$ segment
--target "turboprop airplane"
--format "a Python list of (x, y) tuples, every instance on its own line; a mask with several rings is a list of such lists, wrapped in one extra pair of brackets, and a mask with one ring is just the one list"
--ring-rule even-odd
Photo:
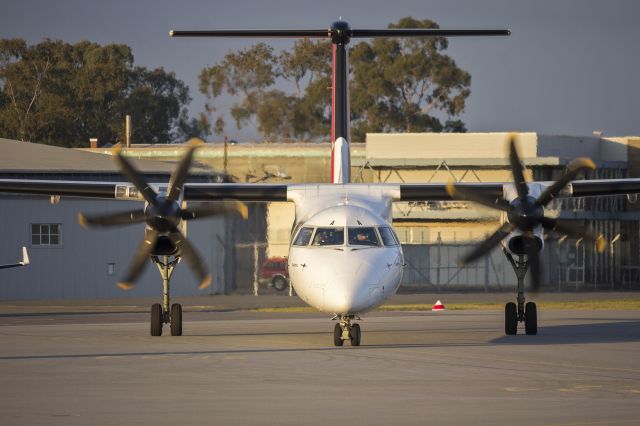
[(22, 261), (17, 263), (11, 264), (0, 265), (0, 269), (10, 268), (17, 267), (26, 266), (30, 263), (26, 247), (22, 247)]
[[(599, 249), (605, 248), (603, 238), (568, 221), (545, 216), (544, 208), (553, 198), (614, 195), (640, 192), (640, 179), (592, 180), (573, 181), (581, 171), (595, 168), (591, 160), (582, 157), (570, 163), (565, 174), (556, 182), (526, 182), (514, 139), (509, 141), (509, 156), (514, 182), (438, 184), (356, 184), (350, 182), (350, 127), (347, 47), (352, 37), (409, 37), (508, 36), (509, 30), (379, 29), (351, 29), (347, 22), (337, 21), (328, 29), (304, 30), (254, 30), (170, 31), (172, 37), (310, 37), (332, 39), (332, 67), (331, 184), (237, 184), (185, 183), (195, 146), (191, 146), (168, 184), (148, 184), (118, 150), (114, 155), (124, 173), (131, 183), (12, 180), (0, 180), (0, 192), (107, 198), (145, 201), (145, 210), (100, 216), (79, 215), (80, 222), (92, 227), (146, 222), (146, 236), (134, 259), (132, 269), (121, 283), (121, 287), (130, 289), (147, 257), (168, 256), (158, 265), (164, 278), (164, 304), (153, 304), (151, 312), (151, 335), (161, 335), (163, 323), (170, 323), (172, 335), (182, 334), (182, 312), (169, 306), (169, 265), (173, 266), (184, 255), (201, 280), (201, 287), (209, 284), (208, 275), (195, 250), (187, 243), (181, 230), (182, 221), (207, 215), (243, 211), (242, 204), (229, 204), (223, 200), (243, 202), (289, 201), (295, 203), (295, 216), (288, 263), (291, 282), (298, 295), (310, 305), (333, 316), (337, 322), (334, 327), (334, 344), (341, 347), (346, 340), (356, 347), (361, 344), (360, 316), (380, 305), (398, 290), (404, 267), (402, 250), (392, 226), (392, 203), (396, 201), (421, 201), (463, 199), (496, 208), (504, 212), (502, 226), (462, 261), (472, 261), (506, 241), (504, 249), (518, 276), (517, 303), (511, 302), (505, 305), (505, 333), (516, 334), (518, 322), (524, 322), (526, 334), (537, 334), (537, 312), (535, 302), (524, 303), (524, 275), (531, 268), (535, 290), (539, 285), (539, 251), (543, 249), (543, 230), (550, 230), (583, 238), (596, 244)], [(211, 203), (190, 209), (183, 204), (194, 201)]]

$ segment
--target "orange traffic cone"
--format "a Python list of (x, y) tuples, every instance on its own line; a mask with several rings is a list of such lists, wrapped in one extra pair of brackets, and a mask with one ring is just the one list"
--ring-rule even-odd
[(438, 300), (432, 308), (432, 311), (442, 311), (447, 309), (445, 307), (440, 300)]

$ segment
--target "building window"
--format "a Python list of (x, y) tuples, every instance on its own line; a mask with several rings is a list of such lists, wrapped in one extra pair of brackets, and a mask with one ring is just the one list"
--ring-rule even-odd
[(115, 266), (116, 266), (115, 262), (109, 262), (111, 263), (107, 263), (107, 274), (108, 276), (112, 276), (115, 275)]
[(31, 224), (31, 246), (56, 246), (61, 244), (61, 224)]

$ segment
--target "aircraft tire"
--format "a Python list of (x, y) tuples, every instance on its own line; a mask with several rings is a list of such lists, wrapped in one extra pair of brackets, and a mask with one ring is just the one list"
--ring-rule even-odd
[(339, 323), (336, 323), (334, 329), (334, 346), (343, 346), (344, 341), (343, 341), (341, 337), (342, 335), (342, 329)]
[(360, 346), (361, 340), (361, 331), (360, 326), (359, 324), (355, 324), (351, 327), (350, 334), (350, 341), (352, 346)]
[(171, 306), (171, 316), (170, 327), (172, 336), (182, 336), (182, 309), (181, 305), (176, 303)]
[(525, 306), (525, 330), (527, 335), (537, 335), (537, 308), (535, 302), (528, 302)]
[(283, 277), (279, 276), (273, 279), (273, 287), (278, 291), (282, 291), (286, 289), (287, 287), (287, 282)]
[(517, 325), (518, 321), (517, 316), (517, 308), (515, 303), (510, 302), (505, 305), (505, 334), (509, 335), (513, 335), (517, 334)]
[(151, 329), (150, 330), (151, 336), (162, 336), (163, 318), (162, 306), (158, 303), (152, 305), (151, 310), (151, 318), (150, 316)]

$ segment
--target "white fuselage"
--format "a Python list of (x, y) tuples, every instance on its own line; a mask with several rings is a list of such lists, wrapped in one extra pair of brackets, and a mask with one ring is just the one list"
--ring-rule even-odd
[(404, 260), (399, 242), (390, 225), (392, 193), (388, 187), (382, 188), (375, 185), (336, 185), (332, 187), (307, 185), (300, 185), (289, 190), (289, 199), (296, 202), (296, 219), (288, 261), (290, 280), (298, 295), (308, 304), (321, 311), (337, 314), (359, 314), (377, 307), (397, 291), (402, 277)]

